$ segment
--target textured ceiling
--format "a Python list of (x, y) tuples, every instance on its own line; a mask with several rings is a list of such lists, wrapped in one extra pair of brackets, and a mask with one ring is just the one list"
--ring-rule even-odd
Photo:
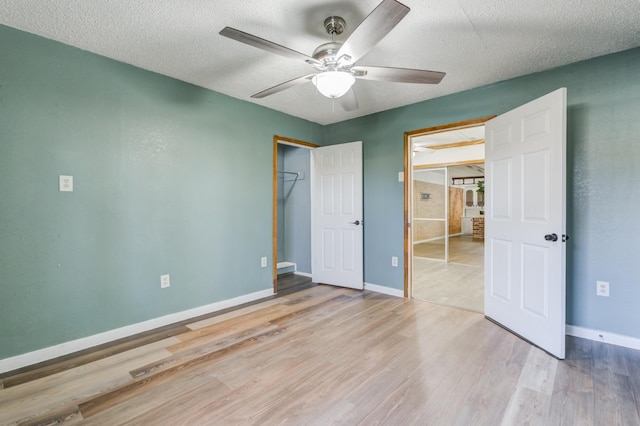
[(0, 23), (36, 34), (139, 67), (169, 76), (318, 123), (327, 124), (373, 113), (590, 58), (640, 46), (640, 0), (484, 0), (404, 0), (412, 10), (389, 35), (360, 60), (358, 64), (424, 69), (447, 72), (445, 79), (436, 86), (358, 80), (354, 86), (360, 106), (356, 111), (344, 112), (338, 104), (317, 94), (311, 82), (262, 99), (251, 99), (250, 95), (285, 81), (314, 71), (309, 65), (261, 51), (217, 34), (225, 26), (233, 27), (310, 55), (317, 46), (329, 40), (322, 24), (325, 17), (338, 14), (347, 20), (347, 30), (337, 41), (343, 41), (378, 4), (380, 0), (280, 0), (276, 1), (254, 0), (236, 1), (220, 0), (0, 0)]

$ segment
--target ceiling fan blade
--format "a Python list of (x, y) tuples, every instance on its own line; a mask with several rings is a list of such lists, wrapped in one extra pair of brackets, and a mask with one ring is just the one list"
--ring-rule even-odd
[(221, 30), (219, 34), (245, 44), (291, 59), (314, 63), (319, 62), (314, 59), (304, 54), (280, 45), (253, 35), (230, 27), (226, 27)]
[(351, 63), (355, 63), (380, 41), (403, 19), (410, 9), (406, 6), (395, 0), (383, 0), (360, 24), (353, 32), (341, 47), (336, 56), (338, 58), (343, 55), (348, 55), (351, 59)]
[(356, 71), (366, 71), (366, 75), (356, 75), (357, 78), (371, 80), (394, 82), (432, 84), (438, 84), (444, 77), (446, 73), (442, 72), (423, 70), (388, 67), (364, 66), (352, 67)]
[(311, 74), (307, 75), (290, 80), (267, 89), (252, 95), (251, 94), (251, 98), (262, 98), (285, 90), (305, 83), (311, 80), (311, 79), (316, 73)]
[(353, 88), (350, 88), (346, 94), (339, 98), (339, 102), (343, 109), (347, 112), (357, 110), (359, 106), (358, 101)]

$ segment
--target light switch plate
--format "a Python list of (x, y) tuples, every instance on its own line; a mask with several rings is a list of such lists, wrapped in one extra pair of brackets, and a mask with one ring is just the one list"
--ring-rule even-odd
[(398, 182), (404, 182), (404, 172), (398, 172)]
[(59, 177), (59, 191), (62, 192), (73, 192), (73, 176), (61, 175)]

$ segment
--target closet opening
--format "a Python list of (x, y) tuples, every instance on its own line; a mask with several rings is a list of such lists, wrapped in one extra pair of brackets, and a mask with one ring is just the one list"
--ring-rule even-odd
[(275, 136), (274, 141), (273, 186), (273, 260), (273, 281), (274, 293), (282, 294), (292, 291), (296, 291), (311, 285), (311, 222), (310, 199), (311, 195), (310, 176), (310, 150), (318, 146), (306, 142)]

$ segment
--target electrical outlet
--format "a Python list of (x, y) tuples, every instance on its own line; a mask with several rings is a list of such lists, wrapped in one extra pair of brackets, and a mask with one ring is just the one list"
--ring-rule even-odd
[(170, 275), (168, 274), (164, 275), (161, 275), (160, 280), (160, 284), (161, 288), (166, 288), (170, 287)]
[(609, 297), (610, 293), (609, 292), (609, 282), (599, 281), (597, 281), (596, 284), (597, 287), (596, 292), (597, 296)]
[(391, 265), (394, 267), (398, 267), (398, 257), (394, 256), (391, 259)]
[(267, 267), (268, 263), (267, 262), (267, 257), (262, 257), (261, 260), (261, 266), (262, 268)]
[(61, 175), (59, 177), (59, 191), (62, 192), (73, 192), (73, 176)]

